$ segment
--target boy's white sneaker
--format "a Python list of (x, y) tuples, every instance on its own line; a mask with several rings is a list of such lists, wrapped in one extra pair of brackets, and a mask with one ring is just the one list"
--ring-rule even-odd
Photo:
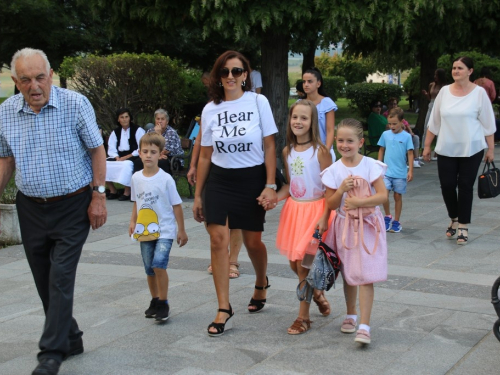
[(415, 160), (413, 163), (413, 167), (415, 168), (419, 168), (421, 167), (419, 161)]

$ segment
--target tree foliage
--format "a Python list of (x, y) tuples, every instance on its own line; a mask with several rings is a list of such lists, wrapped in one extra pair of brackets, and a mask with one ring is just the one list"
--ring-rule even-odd
[[(393, 55), (415, 60), (415, 65), (421, 65), (420, 87), (427, 87), (437, 66), (437, 60), (443, 53), (452, 53), (466, 49), (478, 48), (489, 53), (498, 53), (500, 49), (500, 38), (498, 38), (498, 26), (500, 19), (500, 0), (395, 0), (390, 2), (382, 1), (358, 0), (353, 3), (356, 9), (346, 7), (342, 9), (343, 16), (337, 19), (341, 34), (345, 36), (344, 46), (351, 52), (366, 55), (372, 53), (387, 54), (387, 62), (399, 60), (389, 58)], [(423, 128), (427, 105), (427, 101), (421, 100), (417, 127)]]
[(323, 52), (320, 56), (315, 58), (315, 66), (321, 71), (324, 76), (340, 76), (345, 77), (346, 82), (349, 84), (364, 82), (366, 81), (366, 77), (371, 73), (377, 70), (369, 58), (363, 58), (361, 55), (355, 56), (344, 55), (340, 56), (336, 53), (332, 56)]
[(362, 117), (367, 117), (371, 111), (370, 103), (374, 100), (380, 100), (383, 104), (387, 102), (389, 98), (394, 97), (398, 98), (398, 102), (400, 100), (402, 93), (402, 89), (397, 85), (382, 83), (359, 83), (346, 86), (346, 98), (350, 100), (350, 105), (356, 109)]
[(105, 56), (90, 55), (83, 57), (66, 58), (61, 66), (61, 75), (70, 79), (73, 88), (87, 97), (95, 109), (98, 122), (107, 132), (116, 126), (115, 110), (122, 107), (128, 107), (135, 116), (138, 123), (152, 121), (153, 112), (159, 108), (167, 109), (173, 122), (181, 116), (183, 104), (195, 100), (204, 100), (202, 85), (200, 81), (200, 72), (196, 73), (186, 69), (180, 62), (158, 54), (153, 55), (124, 53)]
[(102, 50), (106, 48), (108, 41), (101, 26), (100, 21), (94, 20), (91, 16), (89, 6), (82, 4), (78, 4), (76, 0), (20, 0), (12, 1), (0, 0), (0, 34), (2, 38), (0, 45), (0, 66), (9, 66), (12, 56), (16, 51), (25, 47), (30, 47), (44, 50), (48, 57), (52, 67), (57, 71), (65, 56), (74, 56), (82, 51)]

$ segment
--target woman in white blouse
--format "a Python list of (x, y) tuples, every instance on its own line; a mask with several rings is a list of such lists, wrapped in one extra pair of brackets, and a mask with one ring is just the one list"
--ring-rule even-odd
[[(144, 129), (135, 125), (132, 121), (132, 116), (128, 108), (119, 108), (116, 113), (118, 127), (113, 130), (110, 135), (108, 141), (108, 156), (106, 166), (106, 183), (110, 193), (107, 199), (117, 199), (121, 201), (130, 201), (130, 183), (134, 167), (134, 160), (139, 158), (138, 154), (139, 142), (141, 138), (145, 133)], [(123, 195), (118, 196), (116, 188), (113, 183), (118, 183), (125, 186)]]
[(454, 83), (441, 89), (435, 100), (428, 126), (423, 155), (424, 159), (429, 161), (431, 152), (430, 147), (435, 136), (439, 135), (435, 150), (438, 155), (438, 171), (443, 197), (451, 222), (446, 231), (447, 238), (452, 240), (458, 230), (457, 244), (464, 245), (468, 242), (468, 226), (470, 222), (473, 196), (473, 187), (485, 149), (487, 149), (484, 161), (491, 162), (494, 158), (494, 134), (496, 129), (493, 108), (485, 90), (470, 81), (470, 76), (473, 71), (473, 60), (468, 57), (460, 57), (453, 62), (452, 74)]

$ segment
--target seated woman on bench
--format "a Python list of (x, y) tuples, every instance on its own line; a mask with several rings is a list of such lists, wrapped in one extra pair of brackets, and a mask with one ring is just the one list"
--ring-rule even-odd
[[(134, 160), (140, 160), (138, 154), (139, 142), (145, 131), (132, 122), (132, 116), (128, 108), (119, 108), (116, 113), (118, 127), (111, 132), (108, 142), (108, 158), (106, 164), (106, 184), (110, 192), (108, 199), (117, 199), (121, 201), (130, 201), (130, 183), (134, 168)], [(113, 183), (118, 183), (124, 185), (125, 189), (123, 195), (119, 196), (116, 188)]]
[[(155, 125), (154, 128), (149, 129), (148, 132), (155, 132), (161, 135), (165, 138), (165, 147), (161, 154), (158, 165), (163, 170), (167, 173), (171, 174), (171, 158), (179, 155), (183, 155), (184, 151), (181, 146), (181, 142), (176, 130), (169, 126), (169, 113), (164, 109), (159, 108), (154, 112), (154, 121)], [(141, 159), (134, 161), (134, 172), (144, 169)], [(184, 160), (180, 159), (179, 158), (179, 163), (178, 167), (180, 171), (183, 167)]]

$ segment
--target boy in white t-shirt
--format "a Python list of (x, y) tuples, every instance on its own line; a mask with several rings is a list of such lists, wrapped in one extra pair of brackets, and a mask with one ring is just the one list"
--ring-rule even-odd
[(146, 318), (154, 318), (158, 321), (165, 321), (169, 318), (168, 289), (168, 275), (166, 270), (173, 241), (175, 238), (180, 247), (184, 246), (188, 240), (184, 227), (183, 211), (181, 205), (182, 201), (177, 191), (175, 182), (171, 176), (159, 168), (158, 161), (165, 144), (165, 138), (156, 133), (147, 133), (141, 138), (139, 146), (139, 155), (144, 165), (144, 169), (135, 173), (132, 177), (131, 184), (131, 200), (135, 201), (129, 227), (129, 235), (135, 240), (140, 242), (141, 252), (147, 276), (148, 285), (152, 298), (149, 308), (145, 312)]

